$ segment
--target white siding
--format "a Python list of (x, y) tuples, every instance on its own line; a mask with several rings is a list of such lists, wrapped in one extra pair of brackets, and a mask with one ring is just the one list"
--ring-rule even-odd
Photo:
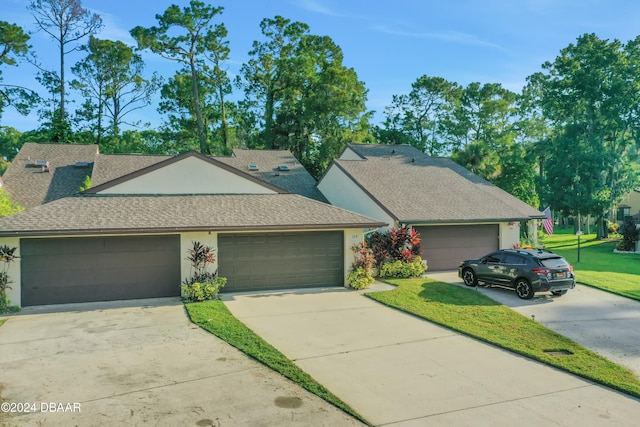
[(320, 182), (318, 184), (318, 188), (332, 205), (358, 213), (378, 220), (386, 223), (392, 227), (394, 223), (394, 219), (387, 213), (375, 202), (358, 186), (336, 166), (332, 165)]
[(106, 189), (99, 193), (104, 194), (275, 194), (276, 192), (266, 187), (251, 181), (196, 157), (187, 157), (187, 158)]
[(514, 245), (519, 244), (520, 240), (520, 222), (510, 222), (508, 223), (500, 223), (500, 235), (499, 244), (501, 249), (509, 249), (514, 247)]

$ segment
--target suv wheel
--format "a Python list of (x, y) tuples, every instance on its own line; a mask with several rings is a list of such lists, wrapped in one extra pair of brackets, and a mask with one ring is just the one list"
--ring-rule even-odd
[(515, 290), (519, 298), (527, 300), (533, 298), (534, 294), (533, 288), (529, 282), (526, 279), (520, 278), (516, 280), (515, 286)]
[(561, 296), (566, 294), (567, 292), (566, 288), (565, 290), (556, 291), (552, 291), (552, 294), (556, 296)]
[(477, 278), (473, 270), (469, 268), (466, 268), (462, 273), (462, 277), (465, 284), (465, 285), (470, 286), (477, 286), (478, 284)]

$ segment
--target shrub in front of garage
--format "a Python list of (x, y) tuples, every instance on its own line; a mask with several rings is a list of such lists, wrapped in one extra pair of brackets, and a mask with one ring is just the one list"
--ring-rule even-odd
[(425, 273), (427, 267), (423, 262), (422, 257), (417, 256), (410, 261), (401, 261), (403, 260), (390, 261), (383, 263), (380, 269), (379, 276), (382, 278), (407, 278), (418, 277)]
[(381, 278), (402, 278), (419, 277), (426, 271), (427, 267), (426, 263), (419, 257), (421, 238), (418, 232), (414, 229), (409, 229), (404, 228), (393, 228), (383, 233), (379, 232), (371, 233), (367, 238), (367, 242), (371, 249)]
[(9, 266), (18, 257), (15, 253), (17, 249), (16, 247), (11, 248), (6, 245), (0, 246), (0, 263), (1, 261), (0, 270), (0, 313), (19, 311), (19, 307), (11, 305), (11, 301), (7, 297), (6, 292), (7, 290), (12, 288), (8, 285), (12, 282), (8, 275)]
[(373, 272), (373, 266), (375, 262), (372, 252), (365, 241), (351, 247), (353, 248), (355, 260), (352, 264), (352, 269), (347, 276), (347, 282), (351, 288), (358, 290), (367, 288), (373, 284), (375, 280)]
[(218, 277), (217, 268), (212, 272), (209, 268), (215, 264), (215, 255), (210, 247), (201, 244), (200, 242), (194, 241), (191, 248), (187, 250), (187, 258), (191, 263), (191, 277), (185, 279), (181, 287), (181, 293), (183, 298), (189, 302), (197, 302), (217, 299), (220, 289), (226, 285), (227, 278)]
[(184, 299), (189, 302), (198, 302), (217, 299), (220, 289), (226, 284), (227, 278), (217, 278), (210, 282), (203, 283), (197, 282), (182, 285), (182, 294)]

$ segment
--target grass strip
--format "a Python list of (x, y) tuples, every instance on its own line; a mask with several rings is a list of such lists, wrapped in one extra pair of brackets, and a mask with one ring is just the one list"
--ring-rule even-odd
[(371, 425), (367, 420), (301, 369), (275, 348), (265, 341), (235, 317), (231, 313), (222, 301), (207, 301), (198, 303), (186, 303), (185, 306), (192, 322), (223, 340), (239, 350), (255, 359), (333, 405), (366, 424)]
[[(527, 357), (561, 369), (636, 397), (640, 397), (640, 380), (629, 370), (614, 363), (586, 348), (476, 291), (429, 279), (391, 279), (387, 282), (397, 286), (394, 290), (366, 293), (367, 296), (386, 305), (412, 314), (461, 333)], [(566, 355), (554, 356), (549, 352), (570, 352)]]

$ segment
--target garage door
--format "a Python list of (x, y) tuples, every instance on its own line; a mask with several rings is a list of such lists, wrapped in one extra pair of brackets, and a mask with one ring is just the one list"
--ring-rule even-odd
[(21, 239), (20, 246), (22, 294), (22, 306), (161, 297), (180, 296), (180, 244), (178, 234), (165, 236), (144, 236), (34, 239)]
[(415, 227), (422, 237), (422, 257), (427, 261), (429, 271), (448, 270), (457, 269), (461, 260), (478, 257), (498, 249), (499, 243), (499, 224), (487, 224), (485, 225), (434, 226)]
[(344, 259), (343, 250), (343, 231), (332, 232), (276, 233), (227, 234), (220, 234), (218, 238), (219, 274), (229, 280), (223, 291), (234, 291), (334, 286), (342, 286), (344, 281), (343, 270)]

